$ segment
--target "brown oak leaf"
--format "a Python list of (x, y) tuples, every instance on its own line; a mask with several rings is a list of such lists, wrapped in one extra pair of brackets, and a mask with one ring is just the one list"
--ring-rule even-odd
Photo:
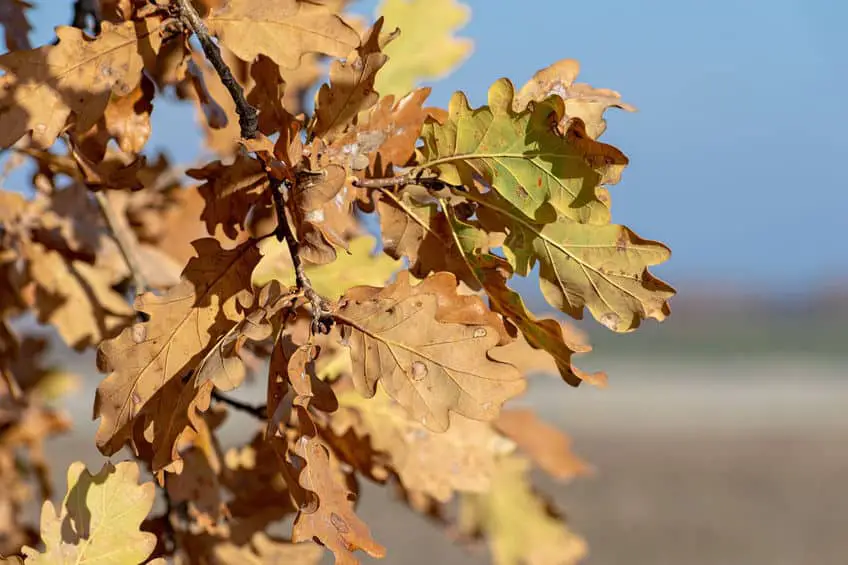
[(501, 338), (497, 327), (486, 324), (485, 318), (475, 316), (447, 321), (438, 313), (449, 311), (452, 304), (459, 304), (466, 298), (457, 294), (455, 285), (450, 289), (434, 285), (410, 286), (408, 275), (401, 273), (395, 283), (385, 288), (354, 287), (345, 294), (335, 314), (337, 321), (344, 325), (344, 334), (351, 349), (354, 382), (358, 392), (369, 399), (375, 394), (377, 383), (381, 382), (385, 390), (407, 410), (412, 418), (434, 431), (445, 431), (449, 425), (449, 412), (453, 411), (473, 419), (490, 420), (496, 417), (503, 402), (525, 390), (525, 381), (513, 366), (491, 360), (489, 353), (499, 342)]
[(292, 532), (292, 541), (297, 542), (317, 539), (333, 552), (338, 565), (354, 565), (359, 563), (351, 552), (360, 548), (372, 557), (384, 557), (385, 548), (373, 540), (366, 524), (355, 514), (349, 497), (351, 493), (342, 485), (338, 483), (331, 467), (330, 452), (317, 438), (302, 435), (296, 443), (293, 453), (304, 461), (305, 465), (299, 476), (298, 484), (307, 491), (313, 493), (317, 498), (317, 506), (300, 510), (295, 520)]
[[(215, 342), (214, 337), (224, 334), (242, 319), (237, 307), (238, 297), (244, 297), (250, 287), (250, 275), (260, 256), (253, 241), (230, 250), (223, 249), (215, 239), (203, 239), (193, 242), (198, 255), (189, 262), (183, 274), (183, 281), (160, 296), (148, 292), (136, 299), (136, 309), (148, 314), (150, 319), (127, 328), (118, 337), (103, 342), (98, 352), (98, 367), (109, 374), (99, 385), (95, 401), (95, 416), (101, 419), (96, 438), (98, 447), (104, 454), (114, 454), (130, 437), (132, 423), (152, 410), (145, 428), (159, 427), (154, 436), (167, 454), (173, 456), (171, 447), (183, 432), (193, 406), (199, 402), (208, 405), (208, 399), (197, 399), (198, 391), (188, 391), (183, 399), (171, 400), (174, 396), (173, 383), (182, 384), (181, 378), (194, 370)], [(167, 455), (164, 462), (156, 467), (161, 468), (171, 462)], [(163, 390), (170, 384), (170, 391)]]
[(66, 127), (71, 114), (75, 116), (74, 128), (79, 131), (87, 131), (102, 117), (113, 93), (119, 96), (129, 95), (140, 82), (143, 62), (139, 44), (141, 39), (146, 39), (151, 45), (156, 32), (134, 22), (115, 24), (104, 22), (100, 35), (92, 39), (75, 27), (57, 27), (58, 44), (24, 51), (14, 51), (0, 56), (0, 67), (8, 71), (0, 80), (3, 92), (0, 108), (0, 147), (9, 147), (28, 132), (32, 132), (33, 145), (40, 148), (49, 147)]
[(373, 89), (377, 73), (386, 62), (387, 56), (382, 53), (382, 48), (398, 35), (398, 30), (389, 34), (381, 34), (383, 19), (379, 18), (374, 24), (362, 44), (344, 62), (336, 60), (330, 66), (330, 84), (323, 84), (316, 95), (314, 116), (310, 131), (312, 135), (325, 138), (328, 142), (343, 132), (360, 112), (369, 108), (379, 99), (379, 94)]
[(321, 53), (336, 57), (344, 57), (352, 50), (359, 46), (359, 37), (355, 30), (324, 6), (310, 2), (301, 2), (297, 0), (277, 0), (273, 2), (250, 0), (230, 0), (220, 9), (211, 11), (206, 20), (210, 30), (219, 37), (225, 45), (244, 61), (252, 61), (260, 54), (266, 55), (282, 68), (296, 68), (303, 54), (310, 52)]
[(268, 179), (261, 162), (240, 151), (231, 165), (225, 165), (220, 161), (215, 161), (200, 169), (189, 169), (185, 173), (192, 178), (205, 181), (198, 189), (206, 204), (201, 216), (205, 222), (209, 234), (215, 234), (217, 227), (222, 225), (224, 234), (231, 239), (236, 240), (240, 233), (246, 229), (246, 223), (250, 210), (266, 198), (270, 203), (270, 197), (267, 193)]

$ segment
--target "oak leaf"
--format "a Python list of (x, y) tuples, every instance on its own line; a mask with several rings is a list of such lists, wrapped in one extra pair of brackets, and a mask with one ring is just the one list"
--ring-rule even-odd
[(333, 261), (337, 258), (336, 247), (347, 248), (347, 242), (343, 230), (346, 226), (346, 222), (340, 221), (341, 217), (347, 217), (351, 215), (353, 199), (351, 188), (345, 184), (346, 172), (344, 168), (338, 165), (329, 165), (320, 172), (304, 174), (292, 189), (291, 199), (302, 258), (314, 264), (325, 264)]
[[(519, 294), (507, 286), (507, 281), (512, 275), (512, 270), (507, 261), (489, 253), (490, 249), (485, 239), (485, 232), (477, 226), (459, 220), (451, 207), (443, 204), (450, 220), (457, 247), (461, 252), (475, 283), (473, 287), (484, 290), (489, 298), (492, 310), (501, 314), (521, 332), (531, 348), (544, 350), (554, 361), (557, 370), (565, 381), (574, 386), (584, 380), (602, 387), (606, 382), (606, 375), (600, 372), (587, 373), (572, 365), (571, 359), (573, 354), (590, 352), (592, 348), (584, 341), (568, 339), (560, 322), (552, 319), (538, 319), (527, 307)], [(505, 359), (500, 353), (496, 356), (500, 361)]]
[(426, 118), (434, 115), (434, 109), (424, 109), (422, 105), (430, 92), (430, 88), (419, 88), (396, 100), (392, 95), (383, 97), (367, 113), (359, 117), (356, 124), (328, 147), (328, 154), (331, 161), (358, 171), (368, 168), (371, 176), (393, 175), (393, 166), (405, 166), (414, 155), (416, 143)]
[(675, 293), (674, 289), (648, 272), (648, 267), (667, 261), (671, 251), (661, 243), (641, 238), (624, 226), (610, 224), (603, 226), (587, 225), (561, 218), (555, 222), (541, 226), (532, 224), (515, 214), (510, 216), (516, 229), (506, 238), (505, 245), (509, 252), (508, 256), (519, 274), (526, 276), (537, 261), (540, 266), (539, 283), (545, 298), (553, 306), (576, 319), (582, 319), (584, 308), (588, 308), (594, 318), (609, 329), (618, 332), (628, 332), (638, 327), (643, 319), (650, 318), (662, 321), (670, 314), (669, 300)]
[(450, 410), (473, 419), (490, 420), (497, 416), (501, 403), (523, 391), (525, 382), (513, 366), (493, 361), (488, 354), (501, 340), (498, 327), (487, 323), (486, 308), (464, 310), (452, 315), (451, 308), (467, 297), (457, 295), (455, 281), (452, 288), (426, 282), (414, 287), (410, 285), (408, 273), (401, 273), (395, 283), (385, 288), (354, 287), (345, 294), (335, 314), (337, 321), (345, 326), (344, 330), (351, 352), (354, 382), (358, 392), (368, 399), (375, 394), (377, 383), (381, 381), (386, 392), (406, 409), (412, 418), (434, 431), (445, 431), (448, 427)]
[[(154, 534), (139, 531), (139, 527), (153, 506), (155, 491), (153, 483), (138, 484), (140, 473), (135, 462), (121, 462), (116, 465), (107, 462), (99, 473), (92, 476), (81, 462), (74, 462), (68, 469), (68, 491), (58, 511), (50, 500), (44, 502), (41, 518), (41, 529), (45, 549), (43, 553), (31, 547), (22, 548), (28, 564), (61, 565), (96, 563), (119, 565), (144, 562), (149, 556), (157, 543)], [(160, 558), (157, 563), (165, 564)]]
[(563, 114), (563, 101), (559, 98), (552, 98), (534, 108), (515, 113), (512, 109), (515, 88), (508, 79), (501, 79), (490, 86), (487, 106), (472, 110), (464, 93), (456, 92), (450, 101), (448, 122), (440, 124), (432, 120), (425, 125), (422, 132), (424, 144), (416, 171), (428, 169), (437, 171), (440, 179), (450, 185), (474, 186), (475, 176), (479, 175), (499, 195), (529, 219), (540, 223), (549, 222), (559, 215), (584, 223), (607, 224), (610, 219), (608, 198), (598, 193), (598, 185), (608, 179), (615, 179), (628, 160), (620, 151), (611, 146), (590, 140), (584, 142), (574, 131), (564, 136), (552, 128), (551, 119)]
[[(401, 262), (393, 259), (382, 253), (377, 254), (373, 253), (376, 241), (373, 236), (363, 235), (350, 241), (348, 252), (339, 254), (334, 262), (323, 265), (307, 265), (305, 270), (316, 292), (329, 299), (334, 299), (340, 296), (351, 286), (364, 285), (383, 285), (401, 266)], [(258, 244), (262, 257), (253, 274), (252, 279), (254, 286), (262, 286), (272, 280), (277, 280), (287, 286), (293, 286), (295, 282), (294, 273), (286, 244), (273, 238), (268, 238)]]
[(376, 80), (376, 89), (383, 95), (404, 96), (422, 81), (442, 78), (457, 67), (472, 51), (473, 43), (470, 39), (454, 37), (455, 31), (466, 24), (470, 16), (470, 8), (456, 0), (383, 0), (376, 12), (384, 18), (389, 26), (400, 27), (401, 36), (384, 51), (390, 59)]
[(577, 117), (584, 122), (588, 136), (595, 140), (606, 130), (606, 123), (602, 116), (608, 108), (613, 107), (632, 112), (637, 110), (632, 105), (622, 102), (620, 94), (614, 90), (593, 88), (587, 84), (574, 82), (580, 70), (579, 62), (572, 59), (562, 59), (537, 72), (520, 90), (513, 103), (513, 110), (522, 111), (530, 102), (540, 102), (552, 95), (560, 96), (565, 102), (565, 112), (559, 124), (563, 132), (567, 127), (567, 122)]
[[(280, 540), (273, 538), (262, 532), (255, 532), (247, 544), (239, 545), (228, 540), (214, 545), (211, 549), (211, 563), (218, 565), (317, 565), (321, 560), (323, 552), (316, 544), (296, 544), (286, 540)], [(194, 553), (190, 554), (195, 557)]]
[(79, 29), (61, 26), (57, 28), (58, 44), (25, 51), (16, 51), (0, 56), (0, 67), (9, 72), (0, 79), (5, 94), (0, 104), (0, 147), (9, 147), (28, 132), (32, 132), (33, 145), (40, 148), (49, 147), (66, 127), (72, 113), (75, 118), (75, 130), (83, 132), (89, 130), (103, 115), (112, 94), (123, 96), (129, 95), (139, 83), (144, 62), (140, 53), (140, 41), (144, 39), (153, 44), (156, 33), (134, 22), (115, 24), (104, 22), (101, 33), (94, 39), (88, 37)]
[(387, 57), (380, 51), (398, 34), (381, 34), (383, 22), (381, 17), (375, 22), (361, 46), (344, 61), (334, 61), (330, 67), (330, 84), (323, 84), (316, 95), (314, 116), (310, 131), (311, 135), (325, 138), (329, 141), (344, 131), (358, 114), (374, 105), (380, 96), (374, 89), (374, 82)]
[(123, 297), (111, 288), (111, 282), (104, 278), (103, 272), (82, 261), (70, 259), (56, 251), (48, 249), (36, 242), (25, 247), (24, 256), (28, 261), (29, 273), (35, 288), (34, 302), (32, 306), (37, 310), (39, 322), (54, 324), (65, 342), (76, 349), (80, 350), (98, 343), (102, 340), (111, 337), (131, 320), (132, 310)]
[(526, 409), (503, 410), (494, 424), (496, 429), (516, 443), (519, 449), (524, 452), (546, 473), (559, 480), (569, 480), (578, 476), (583, 476), (591, 473), (591, 467), (572, 452), (570, 439), (557, 428), (542, 421), (534, 411)]
[(281, 76), (279, 66), (272, 60), (264, 55), (260, 55), (250, 68), (250, 73), (254, 84), (247, 96), (247, 101), (259, 111), (258, 122), (259, 131), (266, 135), (270, 135), (283, 128), (294, 118), (286, 109), (285, 105), (287, 84)]
[(329, 450), (315, 437), (301, 436), (294, 449), (294, 453), (306, 463), (300, 474), (298, 482), (301, 487), (317, 496), (317, 507), (301, 509), (296, 517), (292, 532), (292, 541), (298, 542), (317, 539), (334, 553), (337, 565), (356, 565), (358, 561), (351, 552), (360, 548), (372, 557), (384, 557), (385, 548), (372, 539), (368, 526), (353, 512), (349, 491), (337, 482), (332, 471)]
[(486, 492), (489, 488), (498, 457), (514, 450), (514, 445), (494, 432), (489, 423), (469, 419), (455, 414), (451, 416), (450, 428), (444, 432), (433, 432), (408, 416), (407, 411), (380, 390), (372, 399), (365, 399), (352, 391), (341, 395), (339, 401), (341, 409), (354, 412), (347, 420), (343, 417), (331, 419), (331, 425), (337, 434), (342, 434), (351, 426), (359, 436), (368, 435), (372, 449), (388, 454), (388, 461), (406, 490), (422, 493), (441, 502), (448, 502), (455, 492)]
[(355, 30), (324, 6), (295, 0), (277, 0), (273, 2), (250, 0), (230, 0), (220, 9), (211, 11), (206, 20), (211, 31), (221, 38), (222, 42), (242, 60), (251, 62), (260, 54), (266, 55), (281, 67), (289, 69), (298, 67), (302, 54), (312, 52), (343, 58), (352, 50), (359, 46), (359, 37)]
[(215, 234), (218, 226), (222, 226), (224, 234), (231, 239), (236, 240), (240, 233), (246, 229), (246, 220), (252, 208), (262, 202), (265, 197), (270, 203), (270, 198), (267, 194), (268, 178), (260, 161), (251, 157), (245, 153), (239, 152), (231, 164), (225, 165), (220, 161), (215, 161), (199, 169), (189, 169), (185, 173), (192, 178), (205, 181), (198, 189), (206, 204), (201, 216), (205, 223), (209, 234)]
[(516, 456), (508, 456), (501, 459), (489, 493), (482, 494), (465, 494), (461, 500), (458, 524), (460, 531), (467, 535), (481, 535), (487, 538), (495, 565), (575, 565), (587, 554), (587, 546), (584, 540), (572, 532), (544, 501), (533, 490), (527, 479), (528, 461)]
[[(223, 249), (215, 239), (204, 239), (193, 242), (198, 254), (188, 264), (183, 274), (183, 281), (160, 296), (148, 293), (137, 298), (136, 309), (149, 314), (149, 320), (125, 329), (120, 335), (101, 344), (98, 354), (98, 368), (110, 374), (99, 384), (95, 401), (95, 417), (101, 419), (96, 438), (98, 447), (104, 454), (113, 454), (130, 438), (131, 426), (138, 417), (146, 417), (146, 428), (159, 428), (153, 435), (160, 446), (157, 452), (164, 453), (163, 460), (157, 458), (157, 471), (173, 460), (172, 447), (183, 432), (196, 407), (203, 409), (208, 406), (209, 382), (204, 391), (187, 387), (197, 378), (195, 374), (186, 386), (180, 380), (195, 369), (215, 343), (214, 338), (229, 331), (242, 317), (237, 308), (238, 298), (244, 299), (250, 284), (250, 275), (259, 257), (253, 241), (230, 250)], [(206, 398), (198, 398), (202, 391)]]

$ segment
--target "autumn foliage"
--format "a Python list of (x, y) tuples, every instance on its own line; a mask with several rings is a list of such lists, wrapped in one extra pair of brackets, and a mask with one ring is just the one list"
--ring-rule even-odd
[[(527, 481), (532, 466), (564, 481), (587, 470), (561, 433), (528, 410), (503, 407), (525, 390), (529, 373), (551, 368), (569, 385), (605, 385), (606, 376), (577, 369), (571, 358), (590, 349), (568, 324), (532, 313), (509, 282), (537, 270), (541, 292), (552, 307), (579, 320), (585, 311), (613, 332), (631, 332), (646, 318), (665, 319), (674, 290), (647, 270), (669, 258), (669, 249), (611, 221), (609, 186), (617, 183), (628, 160), (619, 149), (599, 141), (608, 107), (631, 109), (616, 92), (576, 82), (578, 64), (564, 59), (541, 71), (519, 90), (505, 77), (490, 86), (486, 103), (476, 108), (458, 91), (445, 109), (427, 106), (429, 90), (415, 85), (444, 74), (469, 54), (469, 41), (452, 36), (469, 14), (456, 0), (385, 0), (373, 25), (345, 14), (346, 0), (103, 0), (88, 20), (93, 28), (58, 27), (54, 44), (31, 48), (24, 0), (0, 0), (8, 52), (0, 57), (0, 141), (8, 168), (29, 162), (33, 186), (0, 189), (0, 553), (28, 563), (139, 563), (151, 559), (203, 564), (318, 563), (325, 545), (339, 563), (356, 563), (357, 549), (380, 558), (392, 540), (376, 540), (354, 509), (360, 480), (395, 486), (402, 503), (459, 533), (460, 539), (486, 538), (495, 564), (575, 564), (586, 552), (585, 544)], [(68, 493), (60, 503), (44, 502), (39, 532), (17, 520), (28, 499), (51, 496), (43, 442), (71, 425), (54, 404), (56, 373), (42, 367), (43, 339), (19, 334), (12, 320), (28, 312), (77, 350), (96, 348), (101, 379), (94, 402), (97, 448), (107, 457), (131, 458), (92, 475), (77, 463), (68, 470)], [(180, 99), (202, 126), (209, 161), (183, 168), (145, 149), (157, 100)], [(232, 409), (249, 413), (258, 424), (239, 447), (223, 450), (215, 434)], [(249, 378), (262, 379), (267, 402), (252, 406), (229, 395)], [(294, 517), (288, 539), (267, 532), (270, 524)], [(151, 512), (158, 495), (165, 511)]]

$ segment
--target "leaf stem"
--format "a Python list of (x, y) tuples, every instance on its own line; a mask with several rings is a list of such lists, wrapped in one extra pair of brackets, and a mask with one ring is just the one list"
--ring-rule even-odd
[(237, 400), (225, 395), (216, 389), (213, 389), (212, 393), (212, 397), (217, 401), (227, 405), (234, 409), (248, 414), (259, 420), (267, 420), (267, 405), (253, 405)]
[(123, 258), (131, 275), (136, 296), (144, 294), (147, 288), (146, 281), (142, 273), (139, 261), (135, 253), (137, 242), (134, 235), (126, 222), (120, 221), (112, 207), (106, 194), (102, 191), (92, 191), (104, 219), (117, 244)]
[(235, 103), (238, 115), (242, 139), (252, 139), (256, 137), (258, 132), (258, 112), (246, 99), (243, 89), (233, 75), (231, 70), (223, 59), (220, 49), (211, 36), (208, 29), (192, 4), (190, 0), (175, 0), (182, 21), (194, 34), (200, 43), (206, 57), (210, 62)]

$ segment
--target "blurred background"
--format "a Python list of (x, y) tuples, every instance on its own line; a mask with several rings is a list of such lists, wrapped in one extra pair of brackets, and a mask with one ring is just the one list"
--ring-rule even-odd
[[(615, 335), (590, 320), (580, 323), (596, 349), (576, 362), (581, 368), (606, 370), (611, 380), (608, 389), (569, 389), (553, 377), (539, 376), (524, 401), (573, 436), (575, 450), (595, 466), (595, 475), (563, 485), (540, 479), (541, 488), (565, 509), (573, 528), (587, 538), (590, 548), (587, 564), (689, 564), (843, 565), (848, 558), (848, 356), (848, 253), (845, 240), (848, 176), (838, 167), (848, 153), (848, 111), (843, 101), (848, 81), (848, 40), (843, 30), (848, 4), (822, 0), (766, 0), (691, 2), (664, 0), (588, 2), (462, 0), (473, 9), (469, 23), (459, 34), (474, 41), (474, 52), (456, 72), (433, 84), (432, 104), (445, 106), (453, 90), (465, 90), (474, 106), (485, 103), (487, 86), (503, 75), (522, 85), (536, 70), (567, 56), (581, 61), (580, 81), (617, 90), (639, 113), (609, 111), (603, 140), (622, 149), (632, 160), (620, 183), (612, 188), (613, 218), (645, 237), (666, 242), (673, 250), (672, 260), (653, 272), (679, 289), (670, 320), (660, 325), (650, 322), (631, 335)], [(389, 502), (388, 495), (366, 487), (362, 514), (376, 538), (390, 547), (386, 563), (485, 563), (485, 549), (470, 554), (445, 542), (443, 533)], [(55, 340), (54, 360), (87, 377), (68, 406), (78, 424), (74, 433), (50, 444), (60, 492), (66, 464), (77, 458), (98, 469), (102, 460), (93, 445), (95, 422), (89, 422), (96, 376), (93, 354), (75, 355)], [(177, 103), (157, 103), (150, 149), (166, 148), (176, 162), (192, 164), (201, 158), (194, 112)], [(30, 13), (34, 46), (53, 41), (53, 27), (71, 21), (71, 0), (43, 0)], [(548, 310), (532, 277), (518, 285), (532, 309), (540, 313)], [(377, 1), (353, 2), (353, 11), (372, 19)], [(17, 171), (4, 185), (24, 186), (27, 171)], [(242, 392), (259, 399), (261, 386)]]

